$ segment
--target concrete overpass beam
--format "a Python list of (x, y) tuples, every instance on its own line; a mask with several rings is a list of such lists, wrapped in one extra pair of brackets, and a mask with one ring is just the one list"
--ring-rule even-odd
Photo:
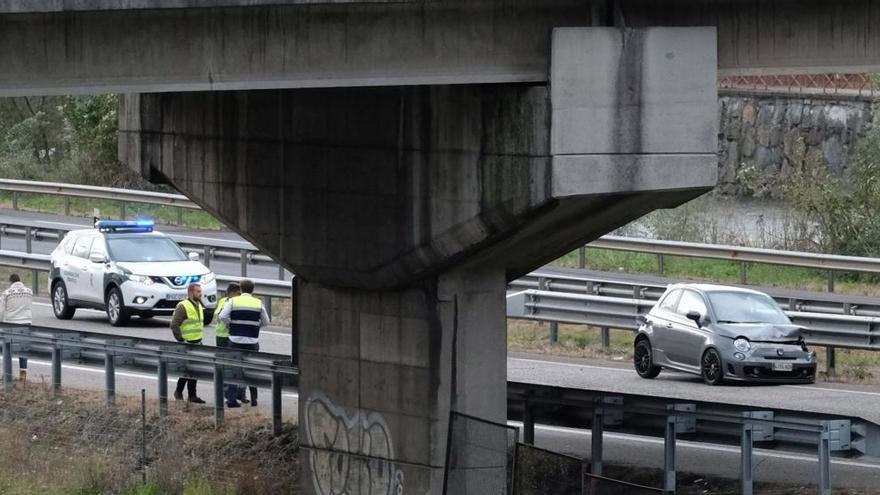
[[(392, 493), (402, 485), (404, 493), (440, 493), (446, 461), (449, 413), (454, 411), (498, 422), (505, 421), (505, 283), (655, 208), (675, 206), (712, 188), (716, 178), (715, 33), (705, 29), (650, 29), (635, 31), (587, 28), (554, 31), (551, 84), (525, 84), (315, 89), (129, 95), (120, 102), (120, 155), (149, 179), (168, 181), (299, 276), (294, 317), (299, 338), (301, 443), (304, 447), (304, 480), (311, 493)], [(501, 468), (480, 479), (481, 491), (502, 492), (505, 478)], [(485, 440), (498, 443), (496, 465), (505, 465), (503, 437)]]

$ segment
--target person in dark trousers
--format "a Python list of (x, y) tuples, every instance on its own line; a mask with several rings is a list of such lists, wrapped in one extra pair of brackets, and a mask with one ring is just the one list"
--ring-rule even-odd
[[(217, 314), (219, 315), (226, 303), (233, 298), (239, 296), (241, 293), (240, 285), (234, 281), (228, 284), (226, 291), (226, 295), (218, 301), (217, 308)], [(216, 332), (215, 336), (216, 346), (224, 348), (229, 347), (229, 332), (228, 325), (221, 321), (216, 324)]]
[[(187, 299), (177, 305), (172, 316), (170, 327), (175, 339), (179, 342), (195, 345), (200, 345), (204, 335), (204, 309), (200, 301), (202, 292), (201, 284), (193, 283), (187, 287)], [(184, 387), (188, 393), (187, 400), (192, 403), (202, 404), (206, 402), (197, 396), (197, 380), (180, 377), (174, 395), (175, 400), (182, 400)]]
[[(220, 312), (219, 320), (228, 326), (230, 343), (230, 348), (251, 351), (259, 351), (259, 333), (261, 328), (268, 325), (270, 321), (268, 314), (260, 299), (253, 296), (254, 288), (254, 282), (248, 279), (243, 279), (240, 284), (242, 294), (229, 300)], [(237, 400), (238, 395), (237, 390), (226, 389), (226, 395), (227, 407), (241, 407)], [(252, 407), (257, 405), (257, 387), (249, 387)]]

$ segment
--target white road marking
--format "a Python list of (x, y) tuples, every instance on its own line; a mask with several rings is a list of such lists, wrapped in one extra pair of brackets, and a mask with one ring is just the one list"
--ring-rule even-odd
[[(597, 369), (607, 371), (611, 371), (629, 373), (634, 373), (633, 370), (622, 368), (607, 367), (592, 365), (585, 365), (574, 363), (560, 362), (536, 359), (520, 358), (516, 358), (510, 357), (508, 361), (518, 361), (526, 363), (536, 363), (588, 369)], [(809, 385), (778, 385), (779, 387), (818, 391), (823, 391), (847, 394), (874, 396), (880, 397), (880, 392), (874, 392), (844, 389), (821, 387)]]
[[(711, 444), (696, 443), (688, 441), (677, 440), (676, 446), (684, 446), (695, 449), (728, 453), (740, 455), (740, 448)], [(756, 448), (752, 452), (757, 456), (772, 457), (787, 460), (816, 463), (817, 459), (810, 456), (770, 451)], [(663, 439), (624, 434), (604, 432), (602, 437), (626, 441), (639, 442), (660, 445), (665, 444)], [(584, 436), (590, 435), (589, 430), (584, 430), (535, 424), (535, 429)], [(880, 464), (860, 462), (836, 458), (831, 458), (832, 464), (855, 467), (880, 470)], [(508, 424), (513, 426), (522, 427), (522, 422), (509, 421)]]
[[(124, 372), (116, 371), (114, 375), (139, 379), (145, 379), (153, 381), (157, 381), (158, 377), (154, 375), (150, 375), (138, 373)], [(99, 368), (86, 367), (73, 365), (62, 364), (62, 368), (77, 371), (104, 374), (104, 370)], [(29, 359), (28, 361), (28, 365), (36, 365), (40, 366), (51, 367), (51, 362)], [(298, 393), (283, 393), (282, 396), (293, 398), (299, 398)], [(176, 382), (177, 378), (173, 378), (169, 377), (168, 382)], [(0, 362), (2, 362), (2, 358), (0, 358)]]
[[(266, 331), (261, 331), (261, 334), (271, 335), (278, 336), (286, 337), (290, 338), (292, 334), (280, 332)], [(77, 308), (77, 311), (84, 311), (96, 313), (100, 314), (104, 314), (104, 312), (99, 310), (84, 308)], [(48, 303), (36, 302), (32, 304), (47, 307), (52, 307), (52, 304)]]

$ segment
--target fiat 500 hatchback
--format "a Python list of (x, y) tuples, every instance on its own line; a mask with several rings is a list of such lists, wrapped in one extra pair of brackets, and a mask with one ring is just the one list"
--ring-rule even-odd
[(142, 318), (171, 315), (178, 302), (186, 298), (188, 284), (199, 282), (203, 287), (202, 302), (205, 308), (206, 325), (212, 319), (217, 300), (215, 275), (199, 261), (198, 254), (184, 252), (172, 238), (153, 230), (153, 221), (97, 221), (94, 229), (75, 230), (68, 233), (52, 253), (50, 278), (52, 305), (55, 316), (60, 319), (72, 319), (77, 308), (91, 308), (105, 311), (112, 326), (125, 326), (133, 315)]
[(772, 298), (761, 292), (741, 288), (700, 284), (678, 284), (670, 286), (658, 302), (643, 319), (635, 341), (634, 356), (634, 368), (642, 378), (654, 378), (665, 368), (701, 375), (706, 383), (714, 385), (727, 380), (773, 382), (814, 382), (816, 370), (816, 355), (806, 347), (801, 335), (801, 327), (794, 325)]

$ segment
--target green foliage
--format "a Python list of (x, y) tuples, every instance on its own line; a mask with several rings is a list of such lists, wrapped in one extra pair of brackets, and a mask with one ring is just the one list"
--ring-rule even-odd
[[(815, 223), (819, 234), (816, 248), (823, 252), (861, 256), (877, 256), (880, 252), (880, 124), (871, 124), (859, 141), (851, 162), (850, 177), (846, 180), (833, 176), (824, 168), (798, 170), (785, 187), (786, 198), (796, 210), (806, 215), (809, 220)], [(874, 115), (880, 115), (880, 105), (875, 104)]]
[(59, 181), (117, 187), (153, 188), (117, 160), (117, 119), (115, 94), (90, 96), (68, 96), (0, 98), (0, 177), (18, 179)]

